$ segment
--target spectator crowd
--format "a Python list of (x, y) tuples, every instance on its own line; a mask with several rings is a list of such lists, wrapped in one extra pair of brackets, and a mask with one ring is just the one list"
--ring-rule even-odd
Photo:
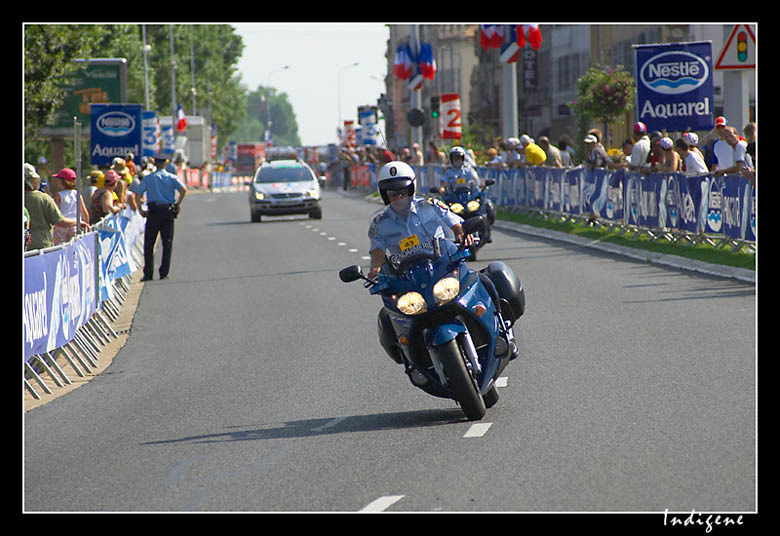
[[(591, 169), (624, 169), (641, 173), (674, 172), (743, 175), (755, 186), (757, 128), (755, 123), (750, 123), (744, 127), (741, 134), (721, 116), (716, 118), (715, 127), (700, 138), (696, 132), (684, 132), (674, 141), (669, 133), (658, 131), (649, 132), (641, 121), (633, 125), (632, 136), (622, 142), (620, 149), (606, 149), (603, 144), (603, 133), (597, 128), (589, 130), (583, 140), (584, 150), (582, 155), (578, 155), (571, 137), (563, 134), (554, 144), (547, 136), (541, 136), (536, 140), (525, 134), (518, 137), (498, 138), (487, 148), (476, 152), (469, 146), (464, 147), (468, 162), (475, 166), (510, 168), (526, 166), (574, 167), (581, 165)], [(392, 160), (400, 160), (412, 165), (448, 165), (446, 149), (430, 141), (424, 151), (416, 144), (396, 150), (377, 146), (341, 147), (341, 165), (347, 175), (349, 166), (364, 164), (383, 164)]]
[[(42, 176), (31, 163), (23, 164), (24, 186), (23, 234), (24, 251), (29, 251), (51, 247), (70, 241), (76, 233), (77, 213), (83, 230), (87, 230), (106, 216), (120, 212), (128, 208), (145, 216), (146, 211), (132, 191), (146, 175), (156, 170), (153, 158), (145, 157), (136, 163), (132, 154), (128, 154), (125, 158), (115, 157), (110, 166), (90, 170), (84, 180), (81, 190), (77, 191), (77, 175), (73, 169), (65, 168), (48, 177)], [(175, 174), (181, 162), (168, 162), (165, 168)]]

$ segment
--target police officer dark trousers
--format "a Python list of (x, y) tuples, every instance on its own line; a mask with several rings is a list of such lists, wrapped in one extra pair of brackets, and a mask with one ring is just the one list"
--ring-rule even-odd
[(161, 204), (150, 204), (146, 224), (144, 240), (144, 279), (152, 280), (154, 265), (154, 248), (158, 232), (161, 238), (162, 252), (162, 258), (159, 270), (160, 279), (166, 278), (170, 269), (174, 232), (174, 223), (175, 213), (173, 209), (175, 205)]
[[(186, 188), (174, 174), (165, 171), (164, 167), (167, 157), (159, 155), (154, 158), (157, 171), (148, 175), (136, 186), (134, 193), (139, 197), (146, 193), (148, 210), (144, 238), (144, 273), (143, 280), (149, 280), (153, 279), (154, 263), (154, 246), (159, 233), (162, 244), (162, 258), (159, 273), (161, 279), (167, 278), (170, 268), (174, 235), (174, 221), (180, 209), (181, 203), (186, 193)], [(176, 191), (178, 191), (178, 202), (176, 198)]]

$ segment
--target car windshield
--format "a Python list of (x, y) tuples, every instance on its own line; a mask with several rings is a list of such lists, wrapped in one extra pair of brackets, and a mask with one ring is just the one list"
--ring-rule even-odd
[(312, 175), (306, 168), (299, 166), (278, 166), (270, 167), (262, 167), (257, 174), (255, 180), (256, 183), (290, 182), (301, 181), (308, 181), (312, 180)]

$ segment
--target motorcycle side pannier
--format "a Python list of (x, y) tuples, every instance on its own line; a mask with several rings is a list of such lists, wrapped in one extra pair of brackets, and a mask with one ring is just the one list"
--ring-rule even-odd
[(511, 268), (503, 262), (495, 261), (489, 264), (486, 268), (482, 270), (492, 281), (498, 293), (499, 297), (507, 301), (511, 309), (511, 318), (507, 318), (508, 314), (502, 309), (505, 319), (514, 321), (524, 314), (525, 306), (525, 296), (523, 287), (521, 282)]

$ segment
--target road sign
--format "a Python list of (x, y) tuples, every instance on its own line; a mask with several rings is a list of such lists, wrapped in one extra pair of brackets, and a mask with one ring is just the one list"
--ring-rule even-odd
[(715, 65), (715, 69), (723, 70), (728, 69), (755, 69), (756, 47), (755, 35), (750, 24), (740, 24), (735, 25), (725, 44)]
[(462, 134), (461, 129), (461, 120), (460, 99), (458, 93), (446, 93), (440, 95), (442, 116), (441, 125), (441, 139), (460, 139)]

